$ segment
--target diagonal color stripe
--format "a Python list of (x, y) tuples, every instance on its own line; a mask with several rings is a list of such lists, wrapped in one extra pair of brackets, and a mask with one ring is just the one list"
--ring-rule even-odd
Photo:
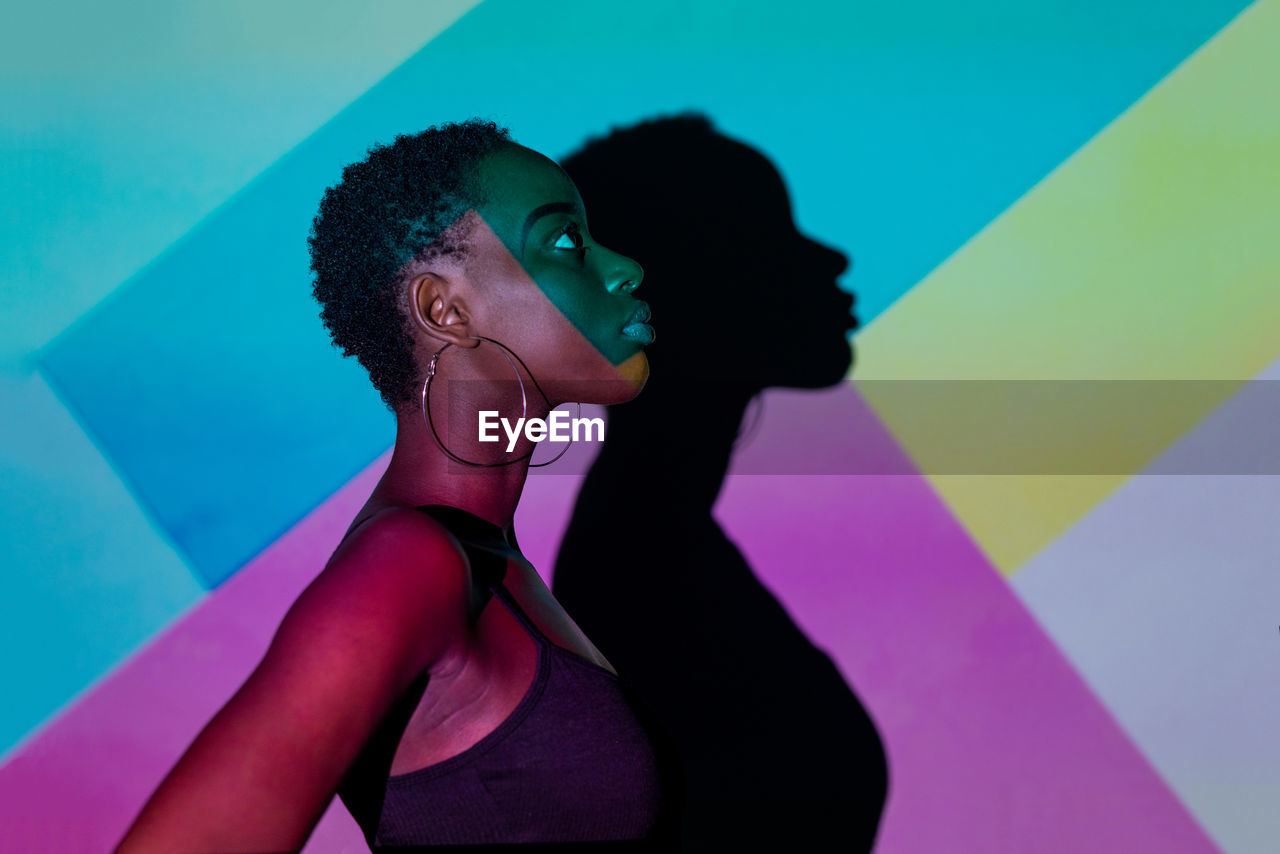
[(37, 373), (0, 372), (0, 504), (0, 575), (3, 585), (0, 608), (0, 683), (9, 687), (0, 709), (0, 755), (6, 754), (23, 736), (147, 640), (160, 627), (200, 600), (204, 592), (168, 542), (134, 502), (123, 483)]
[[(1280, 240), (1280, 111), (1275, 108), (1280, 82), (1280, 4), (1269, 0), (1252, 7), (886, 313), (860, 337), (855, 379), (1247, 379), (1280, 352)], [(1002, 571), (1011, 572), (1121, 482), (1121, 477), (937, 477), (932, 481)], [(914, 458), (923, 455), (947, 425), (913, 423), (868, 384), (865, 392)], [(1186, 431), (1218, 402), (1216, 398), (1170, 421), (1173, 436)], [(1146, 455), (1151, 459), (1165, 444), (1153, 442)]]
[(108, 5), (69, 0), (6, 5), (6, 26), (0, 30), (0, 191), (5, 226), (0, 229), (0, 265), (5, 285), (5, 311), (0, 314), (0, 362), (21, 358), (67, 326), (293, 146), (478, 2), (474, 0), (387, 0), (359, 10), (348, 2), (221, 0), (174, 0), (159, 6), (148, 0), (117, 0)]
[[(1280, 476), (1143, 476), (1130, 479), (1064, 534), (1032, 558), (1012, 579), (1013, 587), (1174, 790), (1228, 852), (1272, 851), (1280, 834), (1280, 739), (1276, 738), (1275, 710), (1280, 707), (1280, 681), (1276, 677), (1276, 603), (1280, 601), (1280, 528), (1276, 524)], [(1250, 387), (1220, 407), (1157, 461), (1201, 452), (1202, 447), (1238, 442), (1259, 427), (1268, 430), (1271, 449), (1279, 445), (1273, 405), (1260, 410)], [(1280, 359), (1257, 378), (1280, 384)]]

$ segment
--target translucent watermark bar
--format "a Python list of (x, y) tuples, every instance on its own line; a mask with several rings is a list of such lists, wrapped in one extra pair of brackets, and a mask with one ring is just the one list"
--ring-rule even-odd
[[(746, 407), (743, 380), (662, 386), (656, 376), (636, 399), (610, 407), (582, 406), (583, 419), (605, 419), (597, 431), (580, 432), (573, 450), (543, 474), (582, 474), (605, 441), (624, 444), (638, 466), (697, 465), (700, 457), (716, 458), (731, 450), (741, 458), (732, 470), (738, 474), (933, 475), (1280, 475), (1280, 380), (889, 380), (844, 382), (840, 387), (809, 392), (768, 391), (757, 419), (754, 403)], [(447, 393), (457, 421), (450, 419), (450, 441), (477, 449), (481, 411), (474, 402), (495, 397), (472, 382)], [(504, 389), (506, 406), (487, 409), (507, 418), (513, 429), (520, 411), (518, 390)], [(551, 439), (550, 422), (533, 459), (550, 458), (564, 446)], [(509, 448), (508, 434), (500, 427), (489, 432), (503, 441), (487, 444), (496, 460)], [(558, 417), (539, 410), (538, 417), (571, 426), (576, 409), (569, 403)]]

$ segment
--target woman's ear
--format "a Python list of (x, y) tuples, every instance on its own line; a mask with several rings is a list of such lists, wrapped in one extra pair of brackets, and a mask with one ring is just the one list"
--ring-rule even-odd
[(456, 281), (437, 272), (425, 272), (413, 278), (409, 285), (410, 310), (412, 321), (431, 337), (460, 347), (471, 348), (479, 345), (479, 340), (474, 337), (471, 329), (469, 312), (456, 286)]

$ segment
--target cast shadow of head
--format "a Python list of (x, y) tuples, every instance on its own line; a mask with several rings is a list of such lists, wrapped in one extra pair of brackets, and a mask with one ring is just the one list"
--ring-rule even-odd
[(876, 727), (828, 656), (810, 643), (711, 516), (749, 400), (768, 387), (823, 388), (842, 381), (851, 365), (852, 296), (835, 283), (850, 263), (844, 254), (801, 235), (793, 221), (786, 188), (776, 169), (760, 152), (717, 133), (705, 117), (690, 114), (648, 121), (593, 141), (561, 162), (583, 195), (593, 240), (640, 261), (646, 272), (637, 296), (649, 302), (657, 338), (648, 348), (652, 376), (638, 399), (610, 408), (606, 440), (581, 489), (554, 570), (553, 593), (654, 716), (683, 768), (683, 850), (720, 850), (738, 842), (787, 850), (870, 850), (885, 800), (888, 768)]

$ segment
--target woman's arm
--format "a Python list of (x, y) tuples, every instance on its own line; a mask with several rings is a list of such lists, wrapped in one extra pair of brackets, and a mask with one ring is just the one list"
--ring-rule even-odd
[(468, 638), (469, 569), (465, 557), (441, 525), (418, 511), (396, 508), (382, 511), (351, 534), (316, 580), (302, 593), (286, 615), (261, 663), (227, 704), (212, 719), (153, 794), (118, 847), (118, 854), (141, 852), (286, 851), (300, 848), (331, 800), (342, 776), (391, 704), (423, 670)]

